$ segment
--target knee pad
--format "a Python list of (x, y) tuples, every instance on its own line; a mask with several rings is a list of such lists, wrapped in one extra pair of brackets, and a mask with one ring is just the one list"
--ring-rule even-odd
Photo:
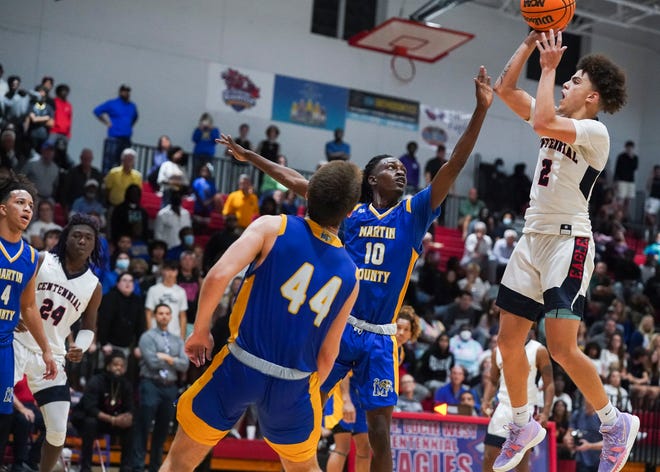
[(60, 447), (64, 445), (66, 437), (66, 431), (62, 432), (58, 431), (47, 430), (45, 439), (51, 445), (56, 447)]
[(68, 415), (70, 406), (69, 402), (61, 402), (53, 402), (42, 405), (41, 409), (43, 416), (46, 429), (46, 439), (48, 443), (56, 447), (63, 446), (66, 438), (67, 424)]

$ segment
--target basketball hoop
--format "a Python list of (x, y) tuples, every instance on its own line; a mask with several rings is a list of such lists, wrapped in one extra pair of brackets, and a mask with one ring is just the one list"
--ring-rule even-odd
[[(416, 67), (413, 60), (408, 54), (408, 48), (401, 46), (395, 46), (390, 61), (390, 68), (395, 78), (404, 83), (408, 83), (414, 79), (416, 72)], [(407, 67), (405, 66), (401, 67), (401, 64), (406, 62), (407, 59)], [(402, 73), (401, 69), (405, 68), (408, 70)], [(399, 68), (397, 68), (397, 63), (399, 63)]]
[[(446, 56), (449, 52), (474, 38), (473, 34), (452, 30), (429, 24), (398, 18), (391, 18), (370, 31), (362, 32), (348, 39), (349, 46), (362, 48), (392, 55), (390, 63), (392, 72), (397, 79), (403, 82), (410, 82), (415, 76), (416, 69), (413, 61), (417, 60), (429, 63), (433, 63)], [(401, 71), (401, 59), (408, 59), (407, 71)]]

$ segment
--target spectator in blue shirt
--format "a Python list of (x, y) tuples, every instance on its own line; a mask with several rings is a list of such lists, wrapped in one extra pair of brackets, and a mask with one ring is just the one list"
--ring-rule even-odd
[(192, 187), (195, 199), (193, 215), (204, 217), (209, 217), (215, 206), (216, 201), (215, 197), (217, 193), (217, 189), (213, 179), (213, 168), (212, 164), (208, 163), (200, 167), (199, 176), (192, 182)]
[(468, 392), (471, 390), (464, 383), (466, 379), (466, 371), (464, 367), (456, 363), (451, 369), (450, 374), (450, 382), (436, 390), (434, 396), (434, 404), (437, 405), (441, 404), (454, 405), (459, 405), (461, 396), (464, 392)]
[(349, 144), (343, 141), (344, 130), (338, 127), (334, 132), (334, 140), (326, 143), (325, 148), (326, 159), (329, 161), (338, 160), (342, 160), (346, 161), (350, 159), (351, 150)]
[(195, 144), (193, 151), (193, 155), (194, 171), (197, 172), (202, 165), (211, 162), (215, 155), (216, 145), (215, 140), (220, 138), (220, 130), (213, 125), (213, 119), (209, 113), (203, 113), (200, 118), (198, 126), (193, 132), (192, 140)]
[(130, 95), (131, 89), (128, 85), (122, 84), (119, 89), (119, 94), (117, 98), (109, 100), (97, 106), (93, 111), (94, 115), (108, 128), (107, 137), (104, 144), (103, 169), (104, 175), (112, 168), (120, 165), (120, 157), (123, 150), (131, 146), (131, 138), (134, 126), (138, 119), (138, 111), (136, 105), (130, 101)]

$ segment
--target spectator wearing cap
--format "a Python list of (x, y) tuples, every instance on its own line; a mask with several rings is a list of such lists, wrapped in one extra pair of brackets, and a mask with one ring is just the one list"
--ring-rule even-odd
[(39, 199), (47, 199), (51, 200), (54, 198), (59, 179), (59, 168), (54, 162), (55, 151), (53, 143), (46, 141), (41, 145), (40, 154), (35, 156), (25, 164), (22, 171), (35, 185)]
[(221, 208), (219, 201), (220, 195), (217, 196), (217, 189), (213, 177), (214, 169), (212, 163), (206, 163), (199, 168), (199, 176), (192, 182), (192, 188), (195, 199), (193, 215), (194, 219), (203, 218), (208, 218), (214, 208)]
[[(100, 170), (92, 165), (94, 158), (92, 150), (88, 148), (83, 148), (80, 154), (79, 164), (68, 170), (61, 180), (60, 189), (60, 201), (68, 211), (70, 210), (75, 200), (84, 195), (84, 185), (91, 179), (95, 180), (100, 183), (104, 181)], [(102, 201), (102, 196), (99, 191), (97, 194), (97, 200)]]
[(504, 237), (497, 240), (494, 244), (492, 254), (496, 264), (496, 280), (500, 281), (505, 268), (517, 243), (517, 232), (513, 229), (508, 229), (504, 231)]
[(70, 215), (78, 213), (88, 214), (95, 213), (101, 215), (101, 227), (105, 227), (105, 216), (106, 209), (100, 202), (98, 199), (99, 187), (99, 182), (95, 179), (90, 179), (85, 182), (83, 195), (77, 198), (74, 202), (71, 209)]
[(119, 93), (117, 98), (109, 100), (97, 106), (93, 111), (94, 115), (108, 128), (107, 137), (104, 143), (104, 147), (103, 164), (102, 169), (104, 174), (120, 163), (120, 157), (125, 149), (130, 147), (133, 128), (138, 119), (138, 111), (137, 107), (130, 99), (131, 88), (127, 84), (122, 84), (119, 89)]
[(109, 204), (114, 207), (120, 204), (124, 201), (126, 190), (131, 184), (138, 185), (141, 189), (142, 183), (142, 174), (134, 168), (135, 164), (136, 152), (131, 148), (127, 148), (122, 151), (121, 156), (121, 164), (111, 169), (105, 177), (104, 184), (107, 195), (107, 199)]

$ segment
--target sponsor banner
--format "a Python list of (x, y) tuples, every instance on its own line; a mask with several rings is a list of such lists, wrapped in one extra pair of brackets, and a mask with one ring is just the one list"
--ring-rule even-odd
[(348, 118), (363, 121), (374, 123), (379, 125), (396, 127), (416, 131), (418, 128), (420, 106), (418, 102), (394, 97), (376, 94), (364, 91), (351, 89), (349, 94), (348, 109)]
[(345, 128), (346, 110), (348, 91), (344, 88), (326, 84), (284, 76), (279, 75), (275, 76), (274, 96), (272, 106), (272, 119), (274, 120), (329, 130), (333, 130), (337, 128)]
[[(450, 415), (445, 416), (427, 413), (394, 413), (391, 428), (391, 443), (394, 472), (481, 472), (484, 452), (484, 439), (487, 431), (488, 419), (481, 417)], [(547, 472), (554, 469), (556, 462), (550, 458), (555, 457), (554, 443), (550, 444), (549, 438), (554, 438), (554, 423), (549, 423), (549, 430), (544, 441), (532, 450), (531, 472)]]
[(422, 104), (419, 123), (420, 141), (430, 147), (434, 148), (441, 144), (445, 144), (448, 150), (454, 147), (454, 146), (466, 128), (471, 118), (471, 113), (459, 111), (443, 109)]
[(207, 100), (206, 109), (227, 112), (235, 112), (244, 115), (262, 118), (266, 120), (270, 120), (270, 110), (273, 94), (274, 74), (256, 71), (244, 68), (215, 63), (210, 63), (208, 70)]

